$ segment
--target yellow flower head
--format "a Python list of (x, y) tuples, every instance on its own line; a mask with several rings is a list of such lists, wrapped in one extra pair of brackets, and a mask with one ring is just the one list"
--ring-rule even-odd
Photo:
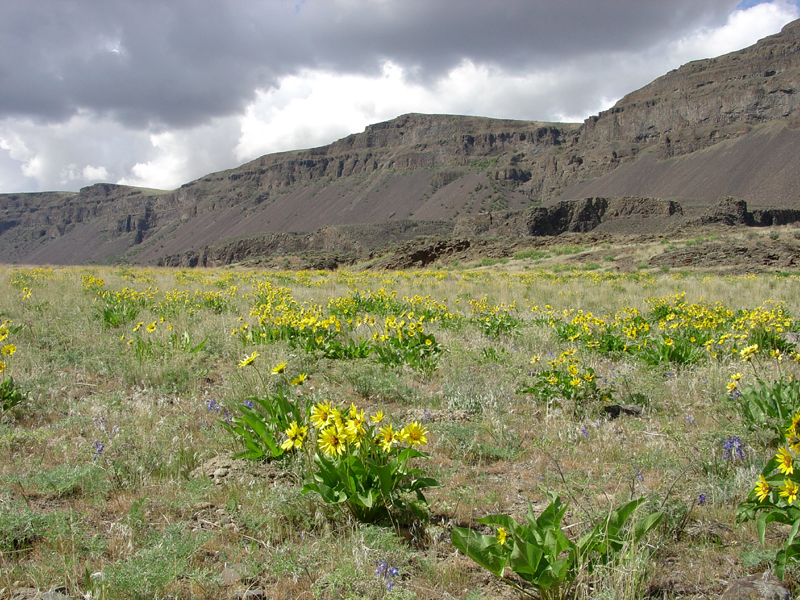
[(740, 353), (741, 358), (743, 362), (749, 362), (751, 359), (753, 354), (757, 353), (759, 349), (759, 344), (753, 344), (753, 345), (745, 347)]
[(800, 412), (797, 413), (796, 412), (792, 419), (792, 427), (797, 428), (800, 423)]
[(239, 367), (245, 367), (253, 363), (254, 360), (259, 356), (259, 352), (253, 352), (251, 355), (247, 356), (241, 360), (238, 364)]
[(730, 381), (726, 386), (728, 392), (733, 392), (736, 388), (736, 382), (732, 381)]
[(286, 451), (293, 449), (291, 448), (299, 449), (301, 446), (307, 434), (308, 426), (298, 426), (297, 422), (293, 421), (289, 428), (285, 432), (288, 438), (285, 442), (281, 444), (281, 448)]
[(311, 413), (311, 422), (317, 429), (321, 429), (326, 426), (332, 423), (332, 419), (334, 410), (329, 399), (324, 402), (321, 402), (312, 408)]
[(364, 411), (356, 412), (353, 416), (353, 412), (351, 408), (351, 416), (347, 421), (345, 428), (348, 435), (348, 441), (355, 443), (365, 432), (365, 427), (366, 419), (364, 415)]
[(768, 482), (764, 479), (763, 475), (760, 475), (755, 490), (757, 496), (760, 502), (763, 502), (771, 492), (771, 488)]
[(152, 332), (156, 330), (157, 325), (155, 321), (146, 326), (146, 330), (149, 332)]
[(507, 538), (507, 534), (506, 530), (502, 527), (498, 527), (497, 533), (496, 537), (497, 541), (500, 545), (504, 545)]
[(734, 381), (738, 381), (741, 379), (742, 375), (742, 374), (738, 372), (731, 375), (731, 379)]
[(384, 415), (383, 411), (377, 411), (375, 414), (370, 417), (370, 421), (375, 424), (379, 423), (384, 419)]
[(5, 355), (11, 355), (15, 353), (17, 349), (15, 345), (13, 344), (7, 344), (1, 349), (0, 350), (0, 354)]
[(325, 455), (332, 456), (341, 455), (344, 451), (346, 444), (346, 440), (344, 435), (340, 434), (336, 427), (327, 427), (320, 432), (318, 444)]
[(399, 435), (405, 442), (412, 446), (423, 445), (427, 443), (427, 431), (416, 421), (408, 424), (402, 429)]
[(5, 371), (6, 367), (6, 366), (5, 362), (1, 361), (0, 362), (0, 372), (1, 372)]
[(379, 434), (376, 441), (380, 444), (382, 450), (388, 453), (391, 449), (392, 444), (396, 441), (398, 437), (391, 424), (388, 424), (380, 429)]
[(664, 345), (667, 346), (672, 346), (674, 342), (673, 341), (671, 338), (666, 338), (664, 341)]
[(797, 437), (798, 430), (798, 426), (800, 423), (800, 413), (796, 413), (793, 417), (790, 424), (785, 431), (785, 437), (789, 440)]
[(793, 467), (793, 459), (785, 447), (781, 447), (776, 455), (776, 457), (779, 461), (778, 467), (781, 472), (786, 475), (792, 474), (794, 470)]
[(294, 386), (303, 384), (307, 377), (308, 376), (304, 373), (300, 373), (299, 375), (294, 378), (290, 381), (290, 384)]
[(800, 494), (800, 487), (794, 482), (788, 479), (784, 479), (784, 486), (779, 486), (779, 495), (784, 498), (786, 498), (788, 504), (792, 504), (797, 498), (799, 492)]
[(274, 367), (271, 372), (273, 374), (280, 374), (284, 372), (286, 368), (287, 364), (286, 362), (281, 362)]

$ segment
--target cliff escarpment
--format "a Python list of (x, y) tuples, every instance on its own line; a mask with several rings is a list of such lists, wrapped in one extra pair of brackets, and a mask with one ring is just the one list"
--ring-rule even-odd
[[(604, 198), (650, 198), (692, 206), (711, 206), (722, 196), (741, 198), (752, 207), (796, 209), (800, 200), (800, 20), (744, 50), (687, 64), (622, 98), (614, 107), (580, 123), (545, 123), (466, 116), (411, 114), (373, 125), (324, 147), (262, 156), (236, 168), (207, 175), (169, 192), (98, 183), (76, 193), (0, 194), (0, 261), (8, 263), (85, 263), (118, 261), (151, 264), (179, 255), (200, 257), (209, 248), (269, 234), (310, 232), (329, 227), (410, 220), (421, 223), (476, 219), (479, 223), (505, 213), (531, 214), (536, 227), (515, 217), (502, 229), (511, 236), (561, 231), (563, 223), (595, 224), (598, 208), (591, 200), (578, 220), (563, 201)], [(653, 225), (658, 219), (633, 212), (626, 219)]]

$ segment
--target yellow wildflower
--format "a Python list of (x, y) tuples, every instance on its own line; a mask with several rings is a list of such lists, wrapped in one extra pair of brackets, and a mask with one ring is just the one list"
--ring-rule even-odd
[(251, 355), (247, 356), (241, 360), (238, 364), (239, 367), (245, 367), (253, 363), (254, 360), (259, 356), (259, 352), (253, 352)]
[(496, 537), (497, 541), (500, 545), (504, 545), (507, 538), (507, 534), (506, 530), (502, 527), (498, 527), (497, 533)]
[(288, 438), (280, 447), (287, 452), (293, 448), (298, 449), (300, 448), (307, 434), (308, 426), (298, 426), (297, 422), (293, 421), (289, 428), (285, 432)]
[(381, 411), (377, 411), (377, 412), (369, 418), (371, 422), (376, 424), (381, 422), (384, 418), (384, 413)]
[(343, 435), (340, 434), (336, 427), (328, 427), (323, 430), (320, 433), (318, 444), (325, 455), (330, 456), (341, 455), (344, 451), (346, 445), (346, 441)]
[(321, 402), (312, 408), (311, 413), (311, 422), (317, 429), (321, 429), (332, 422), (331, 420), (334, 410), (329, 399), (324, 402)]
[(294, 378), (290, 381), (290, 385), (294, 386), (303, 384), (307, 377), (308, 376), (304, 373), (300, 373)]
[(412, 446), (423, 445), (427, 443), (427, 432), (417, 421), (406, 424), (405, 426), (401, 431), (399, 435), (405, 442)]
[(792, 504), (797, 498), (799, 492), (800, 494), (800, 487), (794, 482), (789, 479), (784, 479), (784, 486), (779, 486), (779, 494), (781, 497), (786, 498), (788, 504)]
[(365, 423), (366, 421), (363, 410), (354, 414), (351, 408), (351, 416), (348, 420), (345, 428), (348, 435), (348, 440), (352, 443), (356, 442), (365, 432)]
[(793, 473), (793, 459), (785, 447), (781, 447), (776, 455), (776, 457), (779, 461), (778, 467), (781, 473), (788, 475)]
[(13, 344), (7, 344), (1, 349), (0, 350), (0, 354), (5, 355), (11, 355), (15, 353), (17, 349), (15, 345)]
[(762, 503), (771, 492), (771, 488), (769, 484), (762, 475), (760, 475), (755, 490), (757, 497)]
[(272, 375), (273, 374), (280, 374), (284, 372), (286, 368), (287, 364), (286, 362), (282, 362), (278, 364), (271, 370)]
[(382, 450), (388, 453), (391, 449), (392, 444), (396, 441), (398, 436), (390, 423), (381, 428), (377, 437), (377, 440)]

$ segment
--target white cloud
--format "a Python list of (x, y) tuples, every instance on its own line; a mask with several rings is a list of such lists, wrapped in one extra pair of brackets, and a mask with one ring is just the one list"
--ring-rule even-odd
[[(620, 51), (593, 52), (530, 70), (512, 70), (497, 63), (464, 59), (436, 80), (416, 78), (397, 63), (387, 59), (377, 74), (338, 73), (330, 69), (304, 69), (278, 79), (275, 87), (261, 89), (241, 113), (207, 120), (203, 124), (183, 129), (131, 129), (110, 117), (84, 110), (63, 122), (53, 124), (13, 116), (0, 120), (0, 191), (22, 190), (74, 189), (103, 180), (169, 190), (206, 173), (232, 167), (266, 153), (324, 145), (351, 133), (362, 131), (366, 125), (411, 112), (462, 114), (533, 120), (576, 122), (609, 107), (622, 96), (690, 60), (720, 55), (750, 45), (800, 15), (797, 5), (777, 0), (732, 11), (724, 24), (717, 28), (702, 28), (636, 52)], [(115, 37), (104, 41), (104, 52), (126, 51)]]
[(800, 17), (800, 8), (796, 5), (780, 0), (755, 5), (749, 8), (732, 11), (726, 24), (719, 28), (713, 29), (703, 28), (688, 35), (671, 44), (669, 50), (670, 58), (682, 62), (719, 56), (751, 45), (761, 38), (778, 32), (784, 24)]
[(82, 176), (84, 180), (89, 181), (103, 181), (108, 179), (109, 174), (105, 167), (99, 166), (99, 167), (87, 165), (82, 169)]
[(150, 150), (148, 154), (149, 160), (137, 162), (116, 181), (120, 184), (165, 189), (173, 189), (193, 179), (213, 171), (230, 168), (238, 164), (233, 155), (233, 150), (239, 135), (237, 117), (228, 117), (219, 119), (213, 119), (210, 123), (189, 129), (153, 133), (149, 134)]
[(777, 0), (732, 12), (726, 24), (719, 28), (697, 30), (671, 43), (636, 54), (620, 53), (587, 56), (582, 60), (521, 74), (507, 72), (502, 69), (465, 60), (429, 87), (411, 80), (401, 67), (387, 61), (380, 76), (343, 75), (317, 70), (307, 70), (281, 79), (277, 88), (259, 92), (241, 119), (241, 136), (235, 152), (240, 161), (250, 160), (262, 154), (321, 145), (351, 133), (361, 131), (366, 125), (410, 112), (462, 114), (545, 121), (578, 122), (611, 106), (624, 95), (688, 61), (722, 54), (748, 46), (765, 36), (778, 31), (782, 25), (798, 17), (798, 7)]

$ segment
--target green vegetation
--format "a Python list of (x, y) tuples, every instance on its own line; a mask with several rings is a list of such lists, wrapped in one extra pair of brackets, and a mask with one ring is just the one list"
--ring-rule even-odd
[[(773, 569), (797, 592), (800, 518), (799, 419), (800, 361), (795, 343), (800, 283), (797, 272), (736, 276), (676, 271), (608, 272), (569, 258), (547, 270), (509, 261), (500, 267), (387, 272), (198, 270), (119, 268), (5, 269), (0, 276), (3, 323), (0, 327), (0, 589), (4, 598), (19, 588), (61, 589), (74, 598), (225, 598), (253, 589), (275, 598), (496, 598), (501, 582), (527, 596), (562, 598), (682, 597), (686, 588), (674, 587), (674, 572), (691, 573), (693, 595), (718, 596), (719, 581)], [(548, 254), (570, 256), (588, 248), (564, 245)], [(533, 249), (516, 260), (545, 258)]]

